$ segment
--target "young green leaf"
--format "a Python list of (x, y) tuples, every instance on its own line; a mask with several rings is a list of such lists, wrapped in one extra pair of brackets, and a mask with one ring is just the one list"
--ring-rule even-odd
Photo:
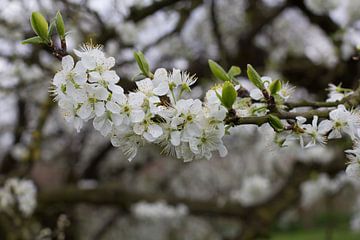
[(232, 83), (228, 81), (226, 81), (223, 86), (222, 91), (222, 103), (227, 109), (231, 109), (233, 105), (236, 100), (237, 96), (237, 92), (234, 87)]
[(24, 40), (20, 43), (25, 44), (43, 44), (44, 42), (44, 40), (38, 36), (34, 36), (36, 37), (29, 38), (25, 40)]
[(48, 33), (49, 39), (51, 37), (56, 27), (55, 25), (56, 25), (55, 21), (53, 21), (55, 20), (51, 21), (48, 29)]
[(38, 12), (33, 12), (30, 19), (32, 28), (33, 28), (34, 32), (46, 42), (49, 42), (48, 29), (48, 23), (42, 14)]
[(141, 71), (144, 75), (148, 77), (152, 77), (152, 73), (150, 71), (149, 65), (145, 57), (141, 51), (136, 51), (138, 52), (134, 52), (134, 57)]
[(265, 89), (264, 88), (264, 86), (260, 76), (253, 67), (249, 64), (247, 66), (247, 74), (249, 79), (255, 86), (261, 90)]
[(278, 79), (270, 83), (269, 90), (270, 90), (270, 94), (273, 95), (274, 95), (281, 90), (282, 84), (280, 80)]
[(142, 73), (140, 73), (136, 75), (132, 78), (132, 81), (139, 81), (144, 79), (147, 77)]
[(273, 129), (277, 132), (283, 131), (284, 127), (281, 121), (277, 116), (270, 114), (269, 117), (269, 123)]
[(210, 69), (214, 76), (219, 79), (223, 81), (231, 81), (230, 77), (228, 75), (222, 67), (214, 61), (209, 59), (208, 62)]
[(65, 38), (65, 28), (63, 19), (61, 14), (59, 10), (56, 15), (56, 18), (55, 19), (57, 32), (61, 40), (64, 40)]
[(229, 70), (227, 74), (228, 74), (228, 75), (231, 79), (241, 74), (241, 70), (240, 67), (236, 66), (232, 66)]

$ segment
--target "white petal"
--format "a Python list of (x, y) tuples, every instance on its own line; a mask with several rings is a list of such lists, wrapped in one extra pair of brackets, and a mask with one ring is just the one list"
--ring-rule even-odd
[(109, 92), (104, 87), (100, 86), (99, 86), (95, 88), (95, 97), (99, 100), (107, 100), (108, 96), (109, 96)]
[(92, 112), (92, 108), (90, 104), (90, 103), (87, 102), (83, 104), (82, 105), (80, 108), (77, 112), (77, 114), (78, 114), (80, 118), (85, 120), (91, 116)]
[(141, 92), (137, 92), (135, 93), (131, 92), (129, 95), (129, 96), (128, 100), (130, 105), (133, 106), (134, 106), (138, 107), (142, 105), (146, 96), (142, 93)]
[(145, 132), (144, 131), (143, 136), (148, 142), (152, 142), (156, 140), (157, 139), (150, 134), (151, 133)]
[(218, 148), (218, 151), (220, 155), (220, 157), (225, 157), (226, 156), (228, 152), (226, 147), (224, 145), (220, 145)]
[(101, 80), (101, 75), (97, 72), (90, 72), (89, 75), (89, 82), (93, 83), (98, 82)]
[(89, 70), (92, 70), (96, 68), (96, 58), (94, 56), (84, 55), (83, 55), (81, 59), (81, 61), (84, 67)]
[(172, 131), (170, 135), (170, 140), (172, 145), (177, 146), (181, 145), (180, 144), (180, 138), (181, 132), (179, 131)]
[(120, 79), (118, 75), (117, 75), (115, 71), (105, 71), (102, 75), (102, 76), (104, 79), (106, 81), (110, 83), (116, 84), (119, 80)]
[(65, 75), (62, 71), (57, 73), (56, 73), (53, 80), (53, 84), (58, 87), (60, 87), (64, 82), (65, 84)]
[(256, 88), (257, 89), (252, 89), (250, 92), (250, 97), (255, 100), (259, 100), (263, 98), (264, 97), (260, 89)]
[(325, 120), (321, 121), (318, 127), (318, 132), (322, 134), (324, 134), (331, 130), (333, 126), (333, 122), (329, 120)]
[(79, 119), (81, 118), (75, 117), (74, 120), (74, 126), (78, 133), (79, 131), (80, 133), (80, 130), (83, 126), (83, 120)]
[(105, 123), (106, 119), (104, 116), (100, 116), (102, 117), (95, 117), (93, 121), (93, 125), (96, 130), (101, 131), (101, 130), (103, 127)]
[(162, 129), (159, 125), (155, 124), (152, 124), (148, 126), (147, 132), (153, 136), (154, 138), (158, 138), (159, 137), (163, 134), (163, 130)]
[(154, 87), (153, 93), (156, 95), (161, 96), (166, 95), (169, 91), (169, 86), (167, 82), (164, 82), (160, 83), (155, 89)]
[(62, 58), (62, 66), (64, 70), (68, 71), (72, 70), (72, 69), (74, 66), (74, 62), (73, 58), (69, 55), (68, 55)]
[(115, 103), (111, 101), (110, 101), (106, 103), (106, 108), (113, 113), (120, 113), (121, 109), (120, 106)]
[(146, 93), (146, 94), (151, 93), (154, 87), (152, 82), (151, 79), (147, 78), (136, 82), (136, 84), (137, 86), (140, 91)]
[(103, 102), (98, 102), (96, 103), (95, 104), (94, 109), (96, 116), (100, 116), (104, 114), (105, 110), (105, 107)]
[(115, 64), (115, 58), (111, 57), (107, 58), (104, 60), (104, 66), (108, 69), (112, 68)]
[(142, 135), (144, 133), (145, 129), (144, 125), (142, 124), (136, 123), (138, 124), (134, 124), (133, 128), (134, 132), (138, 135)]
[(113, 84), (111, 84), (108, 86), (109, 88), (112, 92), (113, 93), (119, 94), (123, 94), (124, 92), (123, 88), (120, 86)]
[(135, 110), (131, 111), (130, 115), (131, 121), (135, 123), (139, 123), (139, 122), (143, 121), (143, 120), (145, 116), (145, 114), (143, 110)]
[(122, 115), (118, 114), (112, 114), (112, 120), (116, 127), (117, 126), (118, 126), (123, 123), (124, 117), (124, 115), (120, 114)]

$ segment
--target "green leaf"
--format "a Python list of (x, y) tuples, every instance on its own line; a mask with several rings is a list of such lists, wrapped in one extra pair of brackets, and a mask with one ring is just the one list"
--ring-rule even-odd
[(278, 117), (274, 115), (270, 114), (269, 117), (269, 123), (273, 129), (277, 132), (283, 131), (284, 127), (279, 117)]
[(223, 100), (221, 95), (215, 90), (216, 95), (221, 102), (222, 104), (223, 102)]
[(272, 95), (274, 95), (281, 90), (282, 84), (280, 80), (278, 79), (276, 80), (271, 82), (269, 88), (271, 96)]
[(228, 75), (222, 67), (214, 61), (209, 59), (208, 62), (210, 69), (214, 76), (219, 79), (223, 81), (231, 81), (230, 77)]
[(232, 107), (232, 106), (236, 100), (237, 96), (237, 92), (234, 87), (232, 83), (228, 81), (226, 81), (223, 86), (222, 91), (222, 103), (227, 109), (231, 109)]
[(144, 74), (140, 73), (136, 75), (132, 78), (132, 81), (138, 81), (146, 78), (146, 76)]
[(260, 76), (253, 67), (249, 64), (247, 66), (247, 74), (249, 79), (255, 86), (261, 90), (265, 89), (264, 88), (264, 86)]
[(236, 66), (232, 66), (229, 70), (228, 73), (227, 73), (230, 78), (233, 78), (241, 74), (241, 70), (240, 67)]
[(53, 33), (56, 26), (55, 25), (55, 21), (53, 21), (55, 20), (51, 21), (48, 29), (48, 33), (49, 39), (51, 37)]
[(154, 75), (150, 72), (150, 68), (148, 63), (145, 57), (141, 51), (136, 51), (138, 52), (134, 52), (134, 57), (142, 73), (146, 76), (152, 78), (153, 76)]
[(44, 42), (44, 40), (38, 36), (34, 36), (36, 37), (29, 38), (25, 40), (24, 40), (20, 43), (25, 44), (43, 44)]
[(30, 19), (32, 28), (33, 28), (34, 32), (46, 42), (49, 42), (48, 29), (48, 23), (42, 14), (38, 12), (33, 12)]
[(61, 40), (64, 40), (65, 38), (65, 28), (63, 19), (61, 14), (59, 10), (56, 14), (56, 18), (55, 19), (57, 32)]

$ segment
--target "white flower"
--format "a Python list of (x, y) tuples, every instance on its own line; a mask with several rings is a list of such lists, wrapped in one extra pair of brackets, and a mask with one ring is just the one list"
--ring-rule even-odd
[(123, 151), (124, 155), (128, 157), (128, 161), (132, 161), (135, 157), (138, 151), (139, 146), (142, 146), (144, 143), (143, 139), (138, 135), (128, 129), (124, 130), (120, 129), (120, 131), (116, 132), (115, 133), (111, 138), (111, 142), (113, 146), (118, 147)]
[(341, 85), (337, 86), (333, 84), (329, 84), (329, 87), (325, 90), (329, 91), (328, 96), (327, 102), (334, 102), (342, 100), (343, 98), (348, 96), (354, 93), (353, 92), (351, 89), (342, 88)]
[(105, 111), (105, 105), (104, 100), (107, 100), (109, 93), (106, 89), (100, 86), (96, 85), (87, 85), (86, 91), (87, 93), (87, 99), (83, 102), (81, 106), (77, 111), (78, 116), (82, 119), (86, 120), (90, 118), (94, 115), (99, 116), (103, 115)]
[(197, 158), (201, 158), (204, 157), (209, 160), (212, 156), (212, 151), (214, 151), (218, 150), (221, 157), (225, 157), (227, 154), (227, 150), (222, 141), (222, 138), (225, 132), (217, 129), (206, 129), (202, 131), (202, 133), (198, 136), (194, 136), (190, 138), (189, 139), (189, 146), (191, 150), (197, 157)]
[(293, 93), (295, 89), (295, 87), (292, 87), (288, 84), (290, 83), (284, 83), (286, 84), (282, 84), (282, 86), (278, 93), (278, 94), (283, 100), (287, 101), (288, 99)]
[(305, 147), (315, 146), (318, 143), (322, 145), (326, 144), (326, 134), (331, 130), (331, 126), (325, 122), (321, 122), (318, 127), (318, 116), (315, 115), (313, 118), (312, 125), (309, 124), (302, 127), (304, 128), (306, 133), (310, 136), (311, 140), (309, 142)]
[(116, 126), (123, 124), (127, 125), (131, 123), (137, 123), (142, 122), (145, 116), (145, 113), (142, 107), (145, 97), (145, 95), (140, 92), (135, 93), (129, 93), (128, 99), (124, 93), (118, 93), (112, 95), (112, 99), (106, 103), (106, 107), (112, 114), (113, 121)]
[(271, 192), (271, 187), (269, 179), (266, 178), (258, 175), (256, 175), (249, 177), (245, 178), (242, 184), (242, 186), (240, 190), (233, 191), (231, 194), (231, 199), (237, 201), (238, 201), (246, 206), (255, 204), (265, 200), (266, 196), (267, 198)]
[(188, 100), (181, 99), (176, 103), (175, 108), (177, 112), (176, 116), (172, 119), (171, 124), (172, 127), (175, 128), (182, 124), (183, 128), (183, 132), (182, 139), (186, 141), (186, 139), (192, 136), (196, 136), (200, 135), (201, 131), (201, 129), (199, 125), (199, 121), (202, 115), (203, 115), (202, 108), (202, 104), (200, 100), (186, 99)]
[[(194, 84), (196, 82), (196, 78), (194, 76), (190, 76), (189, 74), (178, 69), (173, 69), (172, 73), (170, 75), (164, 68), (160, 68), (155, 71), (153, 81), (155, 87), (153, 91), (155, 95), (161, 96), (166, 95), (171, 93), (171, 97), (174, 98), (175, 96), (175, 92), (176, 88), (181, 87), (180, 92), (185, 91), (190, 91), (190, 86)], [(171, 99), (175, 102), (177, 100), (175, 99)]]
[(147, 115), (143, 120), (143, 121), (139, 123), (135, 123), (133, 129), (136, 134), (141, 135), (148, 141), (151, 142), (153, 142), (160, 137), (163, 133), (163, 132), (162, 128), (151, 119), (151, 115)]
[[(288, 136), (286, 140), (286, 141), (290, 140), (299, 139), (301, 148), (304, 148), (305, 144), (304, 138), (306, 133), (304, 129), (305, 126), (306, 118), (305, 118), (301, 116), (297, 116), (296, 119), (296, 123), (293, 128), (293, 129), (292, 133), (296, 136), (290, 135)], [(287, 145), (286, 143), (283, 144)]]
[(60, 87), (68, 82), (70, 82), (76, 87), (80, 85), (83, 85), (87, 80), (86, 69), (82, 64), (81, 62), (77, 62), (74, 69), (74, 62), (73, 58), (69, 55), (68, 55), (62, 58), (62, 64), (63, 70), (55, 74), (53, 81), (53, 83), (56, 87)]
[(87, 45), (83, 51), (79, 51), (75, 50), (74, 51), (77, 56), (81, 58), (81, 61), (83, 65), (87, 70), (94, 71), (101, 73), (103, 73), (108, 70), (112, 68), (115, 64), (115, 59), (112, 57), (106, 58), (104, 52), (101, 51), (101, 48), (97, 47), (98, 46), (93, 47), (89, 45)]
[(359, 120), (357, 116), (346, 110), (346, 109), (343, 105), (339, 105), (337, 108), (329, 113), (329, 117), (331, 121), (331, 122), (328, 120), (324, 120), (327, 125), (331, 124), (332, 126), (332, 130), (327, 138), (331, 139), (336, 138), (341, 138), (341, 133), (345, 133), (349, 135), (352, 139), (355, 137), (355, 127), (359, 125)]

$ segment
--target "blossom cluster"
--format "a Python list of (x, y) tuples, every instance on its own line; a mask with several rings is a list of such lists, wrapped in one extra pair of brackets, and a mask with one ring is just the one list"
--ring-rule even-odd
[(15, 178), (7, 179), (4, 185), (0, 190), (0, 211), (4, 211), (10, 214), (14, 214), (18, 211), (24, 216), (30, 216), (34, 212), (36, 205), (36, 188), (32, 181), (28, 180), (23, 180)]
[(74, 52), (81, 59), (75, 63), (73, 58), (69, 55), (62, 59), (62, 70), (56, 74), (53, 80), (53, 90), (63, 115), (68, 122), (72, 122), (79, 132), (85, 122), (91, 120), (95, 129), (99, 131), (102, 135), (110, 137), (113, 145), (121, 148), (131, 161), (134, 158), (140, 146), (146, 143), (154, 143), (162, 146), (164, 152), (174, 155), (186, 161), (190, 161), (196, 158), (205, 158), (210, 159), (214, 151), (218, 151), (222, 157), (228, 153), (222, 141), (226, 129), (223, 121), (226, 116), (226, 110), (217, 99), (214, 90), (208, 93), (205, 102), (199, 100), (181, 98), (186, 91), (190, 91), (190, 86), (196, 82), (195, 77), (176, 69), (170, 72), (162, 68), (156, 70), (152, 79), (146, 78), (136, 82), (137, 91), (126, 93), (118, 84), (120, 78), (112, 68), (116, 61), (111, 57), (107, 58), (100, 48), (87, 46), (81, 51)]
[[(325, 145), (328, 139), (340, 138), (347, 134), (355, 141), (359, 138), (360, 118), (357, 110), (348, 110), (341, 102), (335, 107), (329, 108), (330, 112), (328, 119), (320, 118), (314, 114), (310, 122), (296, 108), (288, 109), (287, 102), (295, 88), (278, 80), (273, 80), (269, 77), (260, 77), (252, 67), (248, 68), (249, 79), (257, 88), (247, 89), (234, 78), (240, 70), (235, 69), (227, 73), (219, 66), (212, 62), (212, 71), (216, 73), (220, 79), (224, 79), (225, 83), (217, 85), (207, 91), (203, 100), (189, 98), (190, 87), (196, 82), (196, 77), (177, 69), (170, 71), (163, 68), (156, 69), (154, 73), (149, 72), (140, 60), (139, 66), (143, 73), (143, 78), (135, 82), (137, 87), (135, 91), (125, 92), (119, 83), (120, 78), (113, 69), (116, 60), (112, 57), (106, 57), (100, 46), (84, 45), (81, 51), (75, 50), (78, 61), (69, 55), (62, 58), (62, 70), (57, 73), (53, 80), (53, 92), (63, 115), (68, 122), (72, 122), (79, 132), (85, 122), (92, 121), (94, 128), (99, 131), (102, 135), (110, 138), (113, 145), (121, 148), (130, 161), (135, 157), (140, 147), (147, 143), (157, 144), (163, 148), (162, 152), (187, 161), (204, 158), (210, 159), (216, 150), (222, 158), (227, 154), (227, 150), (223, 143), (223, 138), (229, 128), (235, 126), (228, 118), (236, 118), (266, 116), (271, 116), (268, 122), (276, 132), (274, 141), (278, 146), (283, 147), (295, 142), (306, 148), (316, 145)], [(353, 93), (351, 90), (330, 84), (328, 102), (340, 101)], [(348, 173), (354, 175), (355, 169), (360, 169), (359, 158), (360, 150), (355, 149), (347, 151), (350, 156), (351, 163), (348, 168)], [(270, 114), (279, 111), (291, 111), (298, 114), (298, 118), (283, 120)], [(356, 171), (355, 176), (360, 176)]]

